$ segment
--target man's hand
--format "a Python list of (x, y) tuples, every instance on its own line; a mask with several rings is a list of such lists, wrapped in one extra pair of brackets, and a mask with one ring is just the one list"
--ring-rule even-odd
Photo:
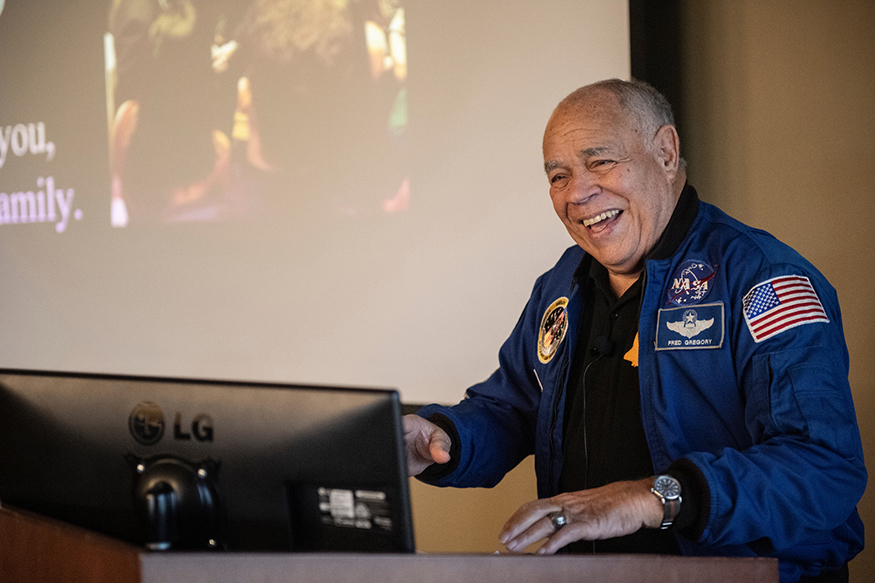
[[(510, 552), (517, 553), (540, 540), (547, 539), (537, 554), (552, 554), (576, 540), (594, 540), (612, 538), (634, 533), (643, 527), (659, 528), (663, 515), (663, 508), (657, 497), (650, 490), (654, 478), (647, 478), (642, 480), (618, 482), (599, 488), (561, 494), (552, 498), (538, 500), (523, 504), (504, 526), (498, 538)], [(550, 514), (561, 511), (565, 516), (567, 523), (557, 530), (551, 521)]]
[(416, 476), (434, 463), (444, 464), (450, 461), (451, 440), (444, 430), (432, 423), (416, 415), (406, 415), (403, 419), (408, 462), (408, 476)]

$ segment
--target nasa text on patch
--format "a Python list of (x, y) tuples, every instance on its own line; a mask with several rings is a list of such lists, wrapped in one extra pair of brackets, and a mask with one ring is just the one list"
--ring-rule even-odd
[(656, 350), (702, 349), (709, 348), (721, 348), (724, 338), (724, 306), (722, 302), (715, 303), (664, 309), (659, 310), (656, 337)]
[(683, 305), (701, 302), (709, 292), (713, 284), (713, 279), (716, 272), (714, 267), (701, 260), (686, 260), (679, 265), (670, 280), (670, 285), (666, 293), (666, 304)]

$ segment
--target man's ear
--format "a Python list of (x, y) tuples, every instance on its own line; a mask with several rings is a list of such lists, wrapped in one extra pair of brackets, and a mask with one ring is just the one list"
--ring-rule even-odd
[(663, 168), (672, 178), (678, 173), (680, 157), (679, 150), (679, 137), (676, 128), (671, 125), (663, 125), (658, 130), (654, 139), (657, 158)]

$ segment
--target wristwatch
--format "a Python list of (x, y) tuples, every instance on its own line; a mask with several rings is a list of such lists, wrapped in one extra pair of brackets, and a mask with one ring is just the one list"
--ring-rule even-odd
[(651, 492), (663, 503), (664, 513), (660, 528), (665, 529), (669, 528), (673, 523), (679, 512), (682, 499), (681, 496), (681, 486), (679, 481), (671, 476), (667, 475), (660, 475), (655, 478)]

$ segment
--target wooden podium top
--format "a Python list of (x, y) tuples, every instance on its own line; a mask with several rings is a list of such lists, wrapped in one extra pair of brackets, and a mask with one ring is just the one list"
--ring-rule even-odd
[(188, 583), (305, 581), (309, 583), (377, 582), (396, 583), (506, 583), (516, 581), (549, 581), (553, 583), (619, 582), (628, 583), (662, 581), (706, 583), (713, 582), (778, 583), (778, 562), (771, 559), (684, 557), (647, 555), (555, 556), (551, 557), (494, 555), (262, 553), (151, 553), (134, 546), (67, 524), (9, 508), (0, 508), (0, 581), (14, 583), (69, 581), (96, 583), (147, 583), (177, 581)]

